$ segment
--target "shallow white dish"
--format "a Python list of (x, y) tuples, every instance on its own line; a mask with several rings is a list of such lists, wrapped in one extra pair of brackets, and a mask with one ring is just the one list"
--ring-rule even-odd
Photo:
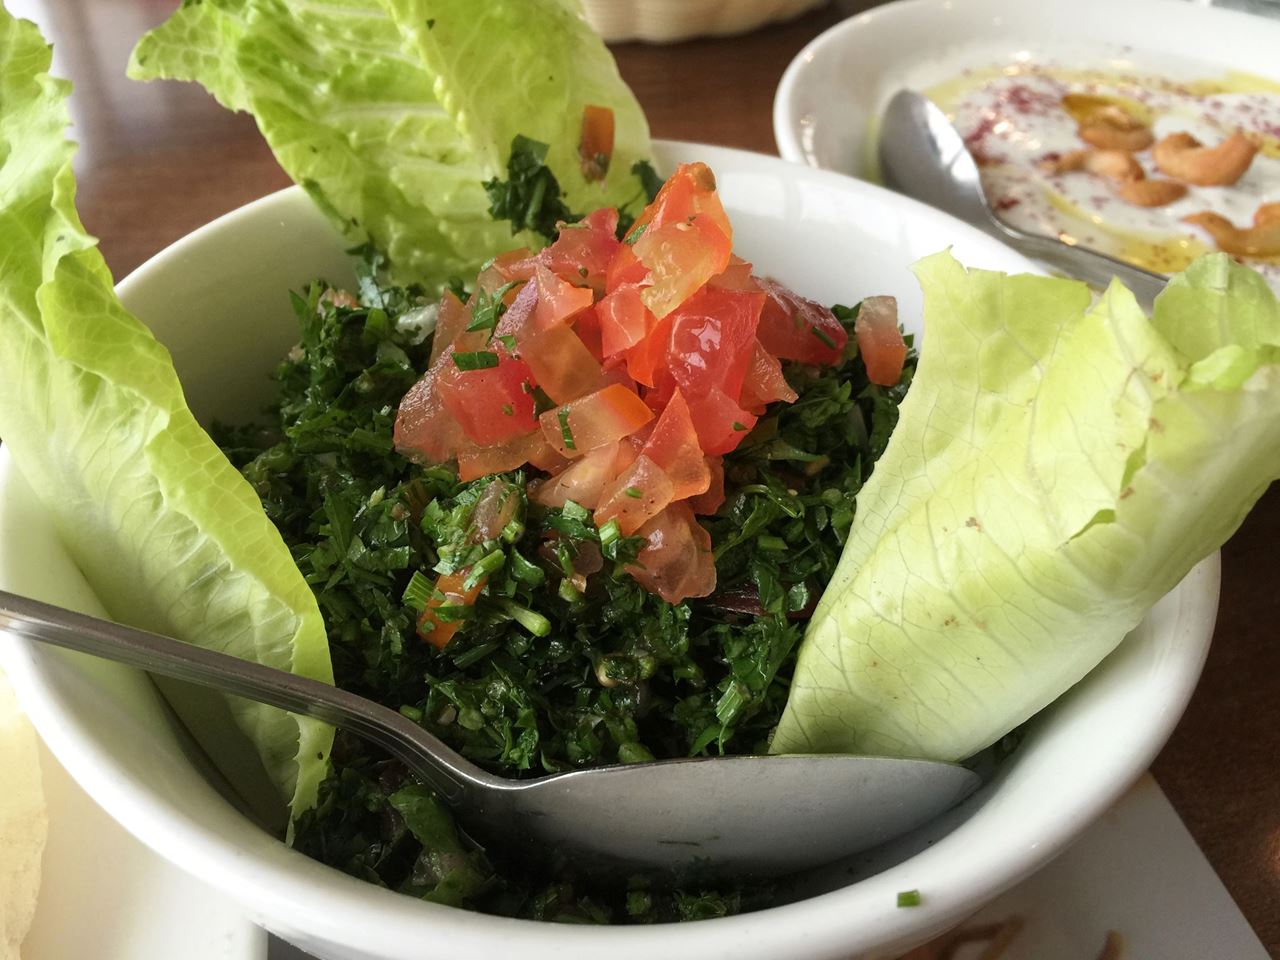
[(139, 842), (100, 809), (42, 744), (40, 752), (42, 780), (49, 812), (49, 834), (43, 857), (41, 884), (34, 923), (22, 946), (23, 960), (67, 960), (72, 957), (116, 960), (266, 960), (267, 937), (228, 896), (214, 890)]
[(773, 114), (775, 138), (782, 158), (874, 180), (879, 177), (872, 144), (877, 121), (889, 97), (899, 88), (923, 89), (956, 76), (962, 69), (1068, 52), (1075, 56), (1092, 49), (1119, 71), (1139, 58), (1144, 70), (1167, 66), (1176, 76), (1190, 60), (1225, 71), (1241, 71), (1280, 81), (1280, 22), (1238, 12), (1173, 0), (950, 0), (899, 0), (847, 19), (812, 40), (790, 63), (776, 91)]
[[(241, 902), (256, 921), (325, 960), (408, 960), (424, 954), (481, 959), (517, 950), (530, 960), (601, 953), (617, 960), (655, 956), (775, 960), (785, 956), (865, 958), (893, 956), (948, 928), (1054, 856), (1144, 771), (1180, 716), (1204, 662), (1216, 609), (1220, 567), (1216, 555), (1200, 565), (1094, 673), (1033, 722), (1025, 742), (981, 792), (955, 812), (891, 848), (804, 878), (807, 899), (758, 913), (686, 925), (596, 928), (500, 919), (419, 902), (372, 886), (309, 860), (257, 829), (220, 796), (190, 763), (150, 682), (132, 671), (20, 643), (0, 644), (27, 711), (59, 758), (106, 809), (147, 844)], [(300, 190), (292, 188), (231, 213), (161, 253), (120, 285), (122, 298), (171, 349), (193, 409), (201, 416), (240, 419), (254, 414), (270, 393), (266, 374), (297, 337), (286, 293), (319, 274), (340, 281), (349, 273), (338, 239)], [(908, 326), (919, 329), (920, 295), (907, 266), (917, 258), (949, 245), (970, 265), (1024, 272), (1030, 264), (1000, 244), (922, 205), (849, 178), (723, 148), (665, 143), (657, 148), (660, 166), (701, 158), (715, 169), (740, 254), (816, 300), (852, 302), (873, 292), (897, 295)], [(0, 447), (0, 587), (99, 613), (97, 602), (65, 555), (27, 487)], [(908, 888), (923, 891), (924, 906), (899, 910), (895, 896)]]

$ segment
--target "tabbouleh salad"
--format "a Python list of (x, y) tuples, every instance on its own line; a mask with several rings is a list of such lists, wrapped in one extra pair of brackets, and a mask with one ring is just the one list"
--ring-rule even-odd
[[(636, 223), (618, 225), (612, 210), (563, 226), (540, 255), (519, 251), (489, 263), (470, 289), (455, 281), (439, 305), (422, 288), (387, 285), (377, 253), (366, 249), (355, 292), (318, 283), (294, 297), (301, 343), (277, 370), (280, 398), (270, 423), (221, 431), (220, 443), (259, 495), (321, 605), (338, 685), (396, 708), (485, 769), (521, 778), (587, 766), (693, 756), (762, 753), (786, 701), (789, 676), (806, 621), (839, 559), (859, 491), (892, 431), (915, 361), (903, 348), (891, 376), (873, 384), (858, 345), (870, 343), (857, 307), (822, 308), (753, 273), (720, 235), (712, 263), (700, 246), (681, 253), (708, 276), (673, 295), (674, 335), (645, 308), (648, 331), (621, 347), (607, 309), (610, 292), (652, 290), (618, 280), (616, 260), (633, 270), (668, 269), (638, 237), (682, 234), (707, 208), (729, 230), (706, 167), (682, 167)], [(296, 824), (297, 848), (346, 872), (426, 899), (537, 919), (645, 922), (724, 915), (767, 900), (768, 891), (754, 888), (669, 890), (640, 876), (611, 888), (575, 875), (572, 863), (512, 864), (462, 843), (447, 812), (396, 763), (340, 731), (318, 805)], [(592, 379), (579, 388), (517, 368), (533, 407), (520, 429), (540, 443), (550, 413), (553, 438), (565, 442), (555, 412), (605, 383), (642, 400), (640, 427), (581, 449), (468, 477), (456, 451), (435, 451), (437, 462), (408, 446), (395, 421), (441, 370), (461, 382), (496, 367), (465, 368), (449, 356), (493, 349), (496, 364), (519, 364), (537, 318), (528, 308), (520, 327), (507, 322), (523, 303), (580, 297), (551, 321), (592, 355)], [(643, 564), (671, 514), (708, 536), (710, 551), (682, 553), (671, 577), (646, 576)], [(688, 413), (713, 389), (703, 379), (718, 361), (739, 406), (729, 427)], [(686, 484), (654, 502), (632, 466), (647, 451)], [(763, 362), (783, 377), (769, 401), (748, 395), (765, 381), (747, 367), (763, 340), (773, 347)], [(679, 403), (677, 464), (651, 441), (673, 421)], [(610, 483), (641, 516), (602, 513)], [(581, 476), (605, 447), (615, 476)], [(664, 336), (655, 370), (639, 370), (635, 358)], [(502, 213), (508, 184), (492, 184), (496, 212)], [(707, 306), (705, 286), (723, 285), (723, 299)], [(806, 328), (814, 316), (827, 325), (819, 337)], [(679, 339), (692, 321), (702, 336)], [(451, 323), (455, 344), (440, 343)], [(523, 156), (516, 144), (512, 181)]]

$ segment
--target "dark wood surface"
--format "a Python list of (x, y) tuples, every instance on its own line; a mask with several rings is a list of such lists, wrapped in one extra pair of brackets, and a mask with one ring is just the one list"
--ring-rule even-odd
[[(247, 117), (228, 114), (196, 87), (172, 83), (139, 85), (123, 77), (127, 54), (138, 37), (178, 5), (176, 0), (8, 0), (11, 10), (36, 17), (55, 44), (56, 68), (74, 81), (73, 113), (81, 149), (77, 164), (80, 212), (118, 279), (174, 240), (216, 216), (289, 183)], [(1280, 695), (1280, 577), (1275, 560), (1280, 542), (1280, 490), (1270, 491), (1225, 548), (1219, 623), (1202, 681), (1183, 720), (1154, 765), (1155, 776), (1274, 957), (1280, 955)], [(789, 60), (808, 40), (858, 6), (846, 3), (824, 9), (785, 26), (731, 40), (703, 41), (667, 47), (621, 46), (615, 51), (623, 74), (645, 107), (655, 136), (708, 142), (774, 153), (770, 110), (776, 83)]]

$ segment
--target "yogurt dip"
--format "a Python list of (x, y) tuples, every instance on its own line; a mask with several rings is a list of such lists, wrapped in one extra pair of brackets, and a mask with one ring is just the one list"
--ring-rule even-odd
[[(1016, 61), (966, 71), (925, 91), (950, 117), (978, 162), (985, 189), (996, 214), (1011, 225), (1102, 251), (1155, 272), (1169, 274), (1185, 268), (1197, 256), (1218, 249), (1212, 236), (1199, 227), (1183, 222), (1183, 217), (1208, 211), (1218, 213), (1242, 228), (1250, 226), (1259, 205), (1280, 201), (1280, 83), (1244, 74), (1230, 74), (1214, 79), (1179, 79), (1136, 71), (1070, 68), (1052, 60)], [(1238, 131), (1250, 136), (1260, 147), (1246, 173), (1232, 186), (1208, 187), (1190, 185), (1185, 197), (1163, 206), (1143, 208), (1119, 199), (1108, 179), (1082, 172), (1053, 173), (1049, 168), (1062, 156), (1087, 148), (1077, 129), (1084, 110), (1110, 104), (1150, 127), (1157, 142), (1170, 133), (1187, 132), (1211, 147)], [(1243, 259), (1280, 291), (1280, 257)], [(1149, 148), (1133, 154), (1148, 178), (1167, 179), (1156, 167)]]

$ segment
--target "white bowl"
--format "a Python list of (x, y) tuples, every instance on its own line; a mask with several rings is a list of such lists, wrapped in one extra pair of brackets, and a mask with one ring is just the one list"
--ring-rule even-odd
[(1239, 12), (1192, 3), (1164, 0), (900, 0), (870, 10), (828, 28), (795, 56), (778, 85), (773, 110), (774, 135), (782, 158), (878, 181), (873, 137), (888, 97), (901, 88), (924, 89), (956, 76), (966, 68), (1051, 56), (1091, 63), (1107, 59), (1117, 71), (1164, 72), (1174, 76), (1209, 74), (1241, 71), (1280, 81), (1280, 22)]
[[(1055, 855), (1144, 770), (1180, 716), (1203, 664), (1216, 609), (1219, 569), (1217, 556), (1200, 565), (1097, 670), (1034, 721), (1023, 744), (979, 794), (948, 816), (889, 848), (804, 878), (805, 899), (753, 914), (683, 925), (593, 928), (504, 919), (423, 903), (345, 876), (286, 847), (238, 813), (193, 765), (154, 688), (142, 674), (80, 656), (9, 640), (0, 644), (25, 707), (59, 759), (105, 809), (147, 844), (242, 903), (255, 920), (325, 960), (405, 960), (426, 955), (484, 959), (515, 950), (530, 960), (600, 954), (618, 960), (659, 956), (774, 960), (786, 956), (863, 958), (895, 956), (959, 921)], [(121, 298), (169, 345), (196, 414), (236, 418), (252, 415), (270, 395), (266, 374), (297, 336), (286, 292), (323, 273), (339, 281), (350, 274), (337, 236), (296, 187), (251, 204), (196, 232), (155, 257), (120, 285)], [(712, 164), (734, 223), (738, 250), (761, 267), (818, 300), (851, 302), (873, 292), (897, 295), (909, 325), (920, 313), (920, 296), (907, 265), (947, 244), (971, 265), (1020, 271), (1029, 265), (1006, 247), (922, 205), (851, 179), (736, 150), (667, 143), (658, 147), (661, 166), (696, 157)], [(0, 587), (92, 611), (99, 608), (4, 450), (0, 448)], [(910, 888), (922, 891), (923, 906), (900, 910), (895, 895)]]

